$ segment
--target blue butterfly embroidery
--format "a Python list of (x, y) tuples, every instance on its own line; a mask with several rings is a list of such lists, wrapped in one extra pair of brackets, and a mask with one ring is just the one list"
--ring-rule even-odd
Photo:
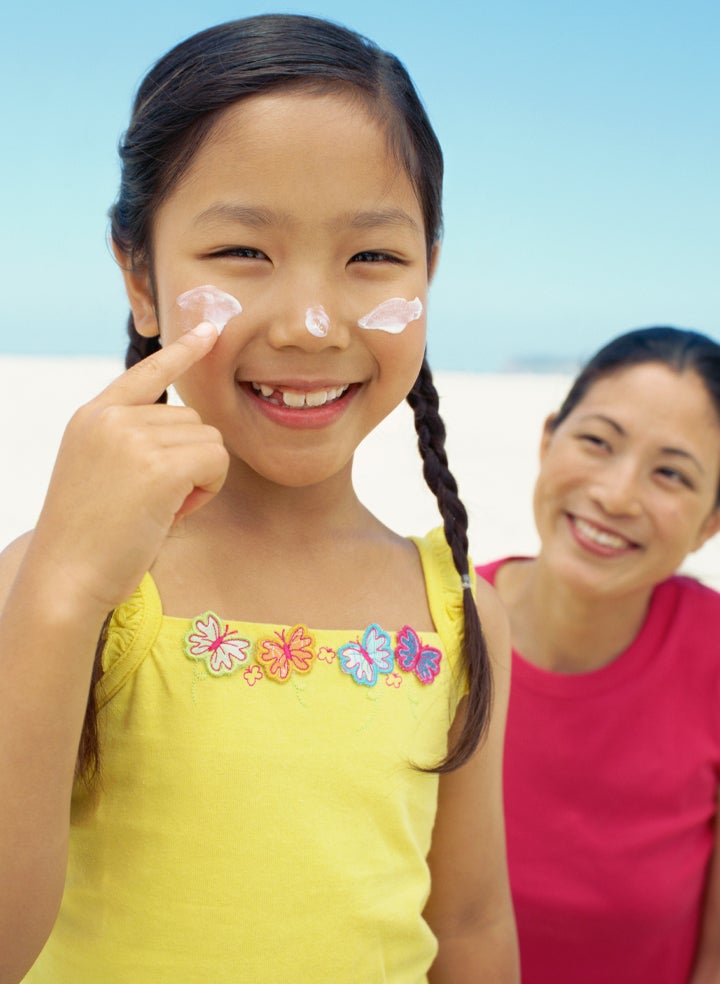
[(406, 625), (398, 633), (398, 643), (395, 652), (400, 668), (406, 672), (413, 672), (422, 684), (431, 684), (439, 672), (442, 653), (433, 647), (423, 645), (417, 633), (411, 627)]
[(352, 677), (356, 683), (368, 686), (374, 686), (379, 674), (388, 674), (394, 670), (394, 658), (389, 635), (376, 624), (371, 624), (364, 632), (362, 643), (358, 640), (339, 647), (337, 651), (341, 669)]

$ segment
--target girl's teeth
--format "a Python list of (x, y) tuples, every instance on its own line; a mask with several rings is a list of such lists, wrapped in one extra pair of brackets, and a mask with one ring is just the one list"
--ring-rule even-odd
[(303, 392), (279, 389), (265, 384), (253, 383), (253, 388), (265, 398), (269, 398), (276, 394), (285, 406), (297, 409), (304, 407), (319, 407), (338, 398), (347, 390), (347, 386), (309, 392)]

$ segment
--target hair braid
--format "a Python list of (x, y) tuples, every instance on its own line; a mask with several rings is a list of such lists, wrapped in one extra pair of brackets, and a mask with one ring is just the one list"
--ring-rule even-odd
[(459, 577), (463, 579), (463, 603), (464, 623), (462, 643), (468, 680), (467, 714), (462, 732), (456, 745), (432, 771), (442, 773), (449, 772), (464, 764), (474, 751), (488, 726), (492, 696), (492, 680), (488, 652), (473, 595), (465, 580), (469, 574), (468, 549), (468, 518), (466, 509), (459, 497), (457, 483), (449, 468), (445, 446), (446, 430), (439, 412), (439, 398), (426, 357), (407, 401), (413, 410), (419, 450), (423, 460), (423, 472), (426, 482), (436, 498), (443, 521), (444, 531)]
[[(125, 366), (127, 370), (155, 352), (159, 351), (161, 347), (160, 335), (146, 337), (137, 332), (132, 314), (130, 314), (127, 323), (128, 345), (125, 358)], [(156, 402), (161, 403), (167, 403), (168, 396), (165, 390)]]

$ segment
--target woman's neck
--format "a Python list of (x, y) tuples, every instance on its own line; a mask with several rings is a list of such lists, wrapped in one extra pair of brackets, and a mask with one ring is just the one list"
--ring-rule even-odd
[(620, 597), (579, 594), (574, 588), (555, 576), (539, 558), (534, 560), (509, 562), (500, 569), (496, 583), (497, 590), (509, 613), (513, 646), (526, 660), (543, 669), (559, 673), (580, 673), (593, 671), (610, 663), (628, 648), (639, 632), (646, 617), (651, 591)]

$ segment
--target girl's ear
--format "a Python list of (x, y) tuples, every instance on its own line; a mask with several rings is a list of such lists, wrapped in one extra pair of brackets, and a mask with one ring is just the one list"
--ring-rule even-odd
[(440, 251), (440, 242), (435, 242), (430, 255), (428, 267), (428, 283), (431, 283), (436, 271), (439, 259)]
[(545, 456), (554, 432), (555, 427), (554, 427), (557, 414), (553, 413), (548, 415), (544, 422), (543, 427), (539, 450), (539, 459), (541, 463)]
[(159, 335), (159, 328), (154, 298), (147, 266), (137, 269), (132, 268), (127, 257), (114, 242), (112, 244), (114, 255), (122, 273), (136, 331), (145, 338)]

